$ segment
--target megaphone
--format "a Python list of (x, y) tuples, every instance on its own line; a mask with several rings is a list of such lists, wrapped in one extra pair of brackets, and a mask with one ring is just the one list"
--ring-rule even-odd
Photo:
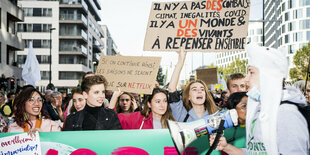
[(185, 148), (199, 137), (206, 134), (211, 134), (218, 129), (220, 123), (222, 119), (225, 120), (224, 125), (224, 129), (239, 125), (238, 124), (238, 115), (236, 109), (233, 109), (229, 110), (219, 111), (215, 113), (204, 118), (200, 119), (196, 121), (186, 123), (167, 120), (169, 131), (171, 135), (174, 144), (179, 155), (183, 152), (184, 152)]

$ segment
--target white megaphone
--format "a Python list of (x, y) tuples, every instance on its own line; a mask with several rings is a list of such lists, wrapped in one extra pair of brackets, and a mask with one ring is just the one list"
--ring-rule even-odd
[(224, 125), (224, 129), (239, 125), (238, 124), (238, 115), (236, 110), (234, 109), (230, 109), (232, 110), (219, 111), (215, 113), (204, 118), (200, 119), (196, 121), (186, 123), (182, 122), (178, 122), (167, 120), (168, 124), (168, 126), (172, 139), (177, 151), (178, 151), (178, 154), (181, 154), (189, 144), (196, 140), (199, 137), (206, 134), (212, 134), (219, 126), (221, 120), (223, 119), (225, 120)]

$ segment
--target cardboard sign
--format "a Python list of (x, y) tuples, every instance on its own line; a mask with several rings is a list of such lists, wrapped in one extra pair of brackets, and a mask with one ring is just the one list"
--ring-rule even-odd
[(20, 155), (41, 155), (40, 137), (39, 136), (38, 132), (36, 132), (36, 136), (32, 137), (30, 136), (26, 133), (16, 135), (0, 138), (1, 147), (0, 154), (2, 155), (6, 154), (11, 155), (11, 154)]
[(194, 1), (170, 2), (153, 2), (152, 4), (148, 22), (144, 45), (144, 51), (175, 51), (181, 48), (192, 51), (213, 52), (244, 51), (246, 41), (248, 26), (248, 22), (250, 10), (250, 0), (235, 1), (227, 0), (196, 0)]
[(111, 90), (116, 90), (120, 89), (122, 91), (127, 92), (138, 93), (151, 94), (154, 87), (160, 63), (161, 57), (148, 57), (126, 56), (101, 56), (99, 64), (97, 69), (96, 74), (100, 74), (104, 76), (108, 81), (108, 85), (106, 89)]
[(217, 78), (217, 68), (210, 68), (206, 69), (200, 69), (196, 70), (197, 79), (199, 79), (205, 82), (207, 85), (212, 84), (216, 84), (218, 83)]

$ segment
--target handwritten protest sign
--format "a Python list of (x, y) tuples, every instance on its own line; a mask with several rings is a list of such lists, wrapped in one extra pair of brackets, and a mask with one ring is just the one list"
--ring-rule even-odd
[(5, 138), (0, 138), (1, 147), (0, 154), (3, 155), (12, 155), (10, 154), (19, 155), (41, 155), (41, 151), (40, 140), (38, 132), (36, 132), (36, 136), (32, 137), (25, 133), (12, 136), (4, 137)]
[(154, 87), (158, 71), (161, 58), (159, 57), (148, 57), (126, 56), (101, 56), (101, 58), (97, 69), (96, 74), (101, 74), (107, 79), (108, 83), (107, 90), (118, 90), (118, 87), (122, 91), (127, 92), (151, 94)]
[(235, 1), (227, 0), (197, 0), (193, 1), (165, 2), (153, 2), (151, 7), (144, 45), (144, 51), (175, 51), (181, 47), (186, 50), (194, 51), (213, 52), (236, 51), (244, 51), (244, 47), (246, 43), (250, 4), (250, 0)]
[(216, 84), (218, 83), (217, 78), (217, 68), (210, 68), (206, 69), (200, 69), (196, 70), (197, 79), (199, 79), (205, 82), (207, 85), (212, 84)]

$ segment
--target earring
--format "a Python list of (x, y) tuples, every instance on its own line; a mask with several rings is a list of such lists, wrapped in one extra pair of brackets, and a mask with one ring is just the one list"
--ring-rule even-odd
[(24, 113), (24, 120), (25, 122), (28, 121), (28, 117), (26, 113)]
[(42, 116), (41, 115), (41, 111), (38, 116), (39, 118), (40, 120)]

